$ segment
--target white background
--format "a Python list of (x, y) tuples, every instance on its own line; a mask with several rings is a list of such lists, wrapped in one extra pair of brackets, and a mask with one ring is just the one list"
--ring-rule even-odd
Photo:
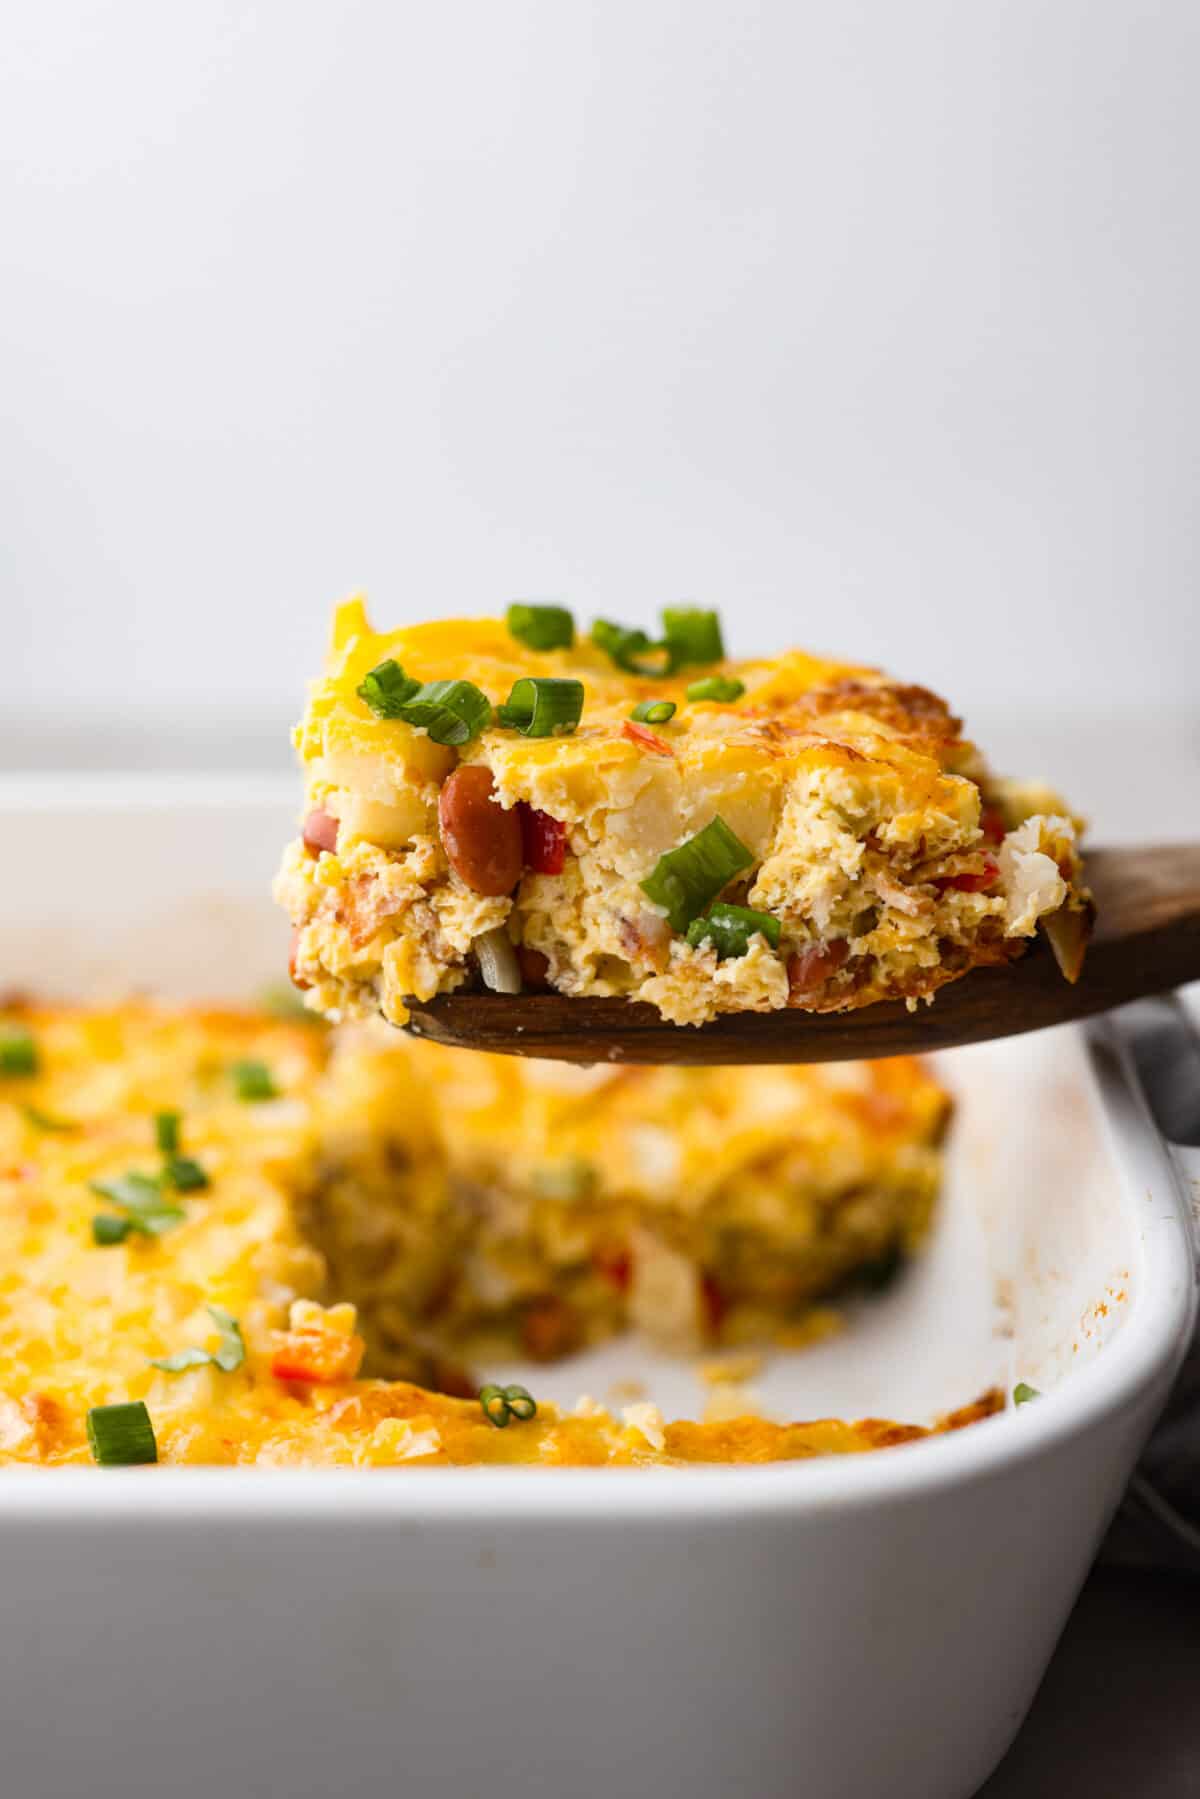
[(1196, 249), (1200, 6), (1091, 0), (920, 0), (806, 4), (655, 0), (224, 4), (56, 0), (9, 16), (0, 66), (0, 604), (0, 763), (276, 762), (321, 649), (330, 601), (363, 584), (382, 620), (499, 609), (512, 596), (555, 597), (634, 621), (681, 597), (721, 607), (737, 650), (802, 640), (940, 686), (1023, 767), (1025, 718), (1052, 758), (1060, 709), (1092, 735), (1165, 728), (1197, 693), (1196, 495), (1200, 485), (1200, 266)]

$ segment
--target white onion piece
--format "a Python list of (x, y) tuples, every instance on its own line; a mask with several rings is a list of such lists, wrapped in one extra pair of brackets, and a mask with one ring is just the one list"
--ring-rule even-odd
[(1043, 918), (1041, 922), (1061, 971), (1066, 980), (1073, 984), (1078, 980), (1084, 962), (1089, 936), (1089, 920), (1086, 912), (1063, 908)]
[(476, 937), (472, 946), (477, 958), (483, 981), (486, 987), (495, 992), (507, 994), (520, 994), (523, 990), (522, 978), (514, 947), (504, 927), (497, 927)]

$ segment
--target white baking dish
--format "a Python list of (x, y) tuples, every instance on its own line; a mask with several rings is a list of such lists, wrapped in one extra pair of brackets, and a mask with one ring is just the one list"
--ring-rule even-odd
[[(773, 1408), (797, 1417), (832, 1411), (927, 1418), (995, 1381), (1031, 1380), (1045, 1398), (955, 1436), (869, 1456), (756, 1469), (268, 1473), (180, 1470), (0, 1474), (0, 1790), (7, 1796), (141, 1795), (430, 1793), (515, 1798), (657, 1794), (961, 1799), (984, 1779), (1014, 1734), (1184, 1348), (1193, 1319), (1195, 1268), (1182, 1180), (1132, 1083), (1118, 1032), (1103, 1026), (957, 1053), (941, 1064), (962, 1099), (950, 1192), (930, 1255), (843, 1338), (775, 1362), (761, 1388)], [(0, 981), (68, 993), (132, 981), (192, 995), (249, 991), (281, 962), (286, 932), (263, 895), (288, 818), (289, 795), (263, 785), (60, 780), (0, 788), (9, 878), (0, 894)], [(537, 1378), (538, 1390), (567, 1398), (637, 1370), (665, 1406), (684, 1412), (698, 1400), (691, 1375), (627, 1346)]]

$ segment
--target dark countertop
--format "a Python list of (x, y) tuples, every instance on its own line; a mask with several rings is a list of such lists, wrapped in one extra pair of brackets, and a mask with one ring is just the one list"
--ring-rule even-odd
[(1085, 1585), (1026, 1722), (1000, 1768), (980, 1790), (979, 1799), (1166, 1799), (1196, 1799), (1200, 1792), (1200, 1580), (1179, 1574), (1096, 1568)]

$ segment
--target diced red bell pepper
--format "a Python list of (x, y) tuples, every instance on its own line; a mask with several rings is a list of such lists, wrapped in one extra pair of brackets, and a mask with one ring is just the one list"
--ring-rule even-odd
[(974, 893), (984, 891), (991, 887), (999, 876), (999, 865), (990, 855), (984, 859), (984, 869), (979, 873), (968, 872), (939, 879), (936, 884), (940, 891), (952, 890)]
[(1006, 823), (998, 808), (991, 806), (983, 806), (980, 818), (980, 827), (985, 841), (998, 846), (1006, 836)]
[(849, 945), (846, 939), (834, 939), (823, 945), (814, 945), (789, 957), (787, 967), (790, 995), (792, 999), (802, 998), (818, 990), (828, 977), (838, 971), (848, 959)]
[(565, 865), (566, 847), (566, 827), (564, 823), (525, 802), (519, 804), (524, 864), (534, 873), (553, 875), (561, 874)]
[(360, 1368), (365, 1348), (363, 1339), (356, 1335), (347, 1336), (331, 1331), (280, 1331), (273, 1333), (271, 1372), (276, 1379), (309, 1384), (335, 1383), (354, 1379)]
[(617, 1245), (601, 1245), (592, 1252), (592, 1262), (598, 1274), (622, 1293), (628, 1292), (632, 1279), (632, 1259), (629, 1251)]
[(622, 725), (623, 734), (638, 746), (654, 753), (674, 758), (675, 752), (672, 746), (654, 732), (638, 722), (626, 719)]

